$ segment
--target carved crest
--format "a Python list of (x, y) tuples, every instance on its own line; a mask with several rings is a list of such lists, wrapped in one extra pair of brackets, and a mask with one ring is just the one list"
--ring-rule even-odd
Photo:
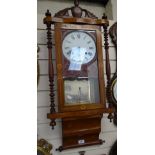
[(97, 15), (96, 17), (94, 14), (87, 10), (80, 7), (79, 6), (79, 2), (78, 0), (74, 0), (74, 6), (70, 8), (66, 8), (62, 10), (61, 10), (55, 14), (55, 17), (60, 17), (58, 18), (67, 17), (73, 17), (82, 18), (80, 17), (87, 18), (92, 18), (97, 19)]
[(109, 35), (110, 35), (115, 46), (117, 49), (117, 22), (115, 23), (110, 27), (109, 31)]

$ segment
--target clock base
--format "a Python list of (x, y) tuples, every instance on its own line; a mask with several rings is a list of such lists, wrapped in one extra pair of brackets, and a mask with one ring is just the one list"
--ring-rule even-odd
[(63, 151), (63, 150), (75, 148), (88, 146), (95, 145), (100, 145), (106, 142), (103, 140), (98, 139), (100, 140), (89, 143), (86, 143), (82, 145), (76, 145), (64, 146), (60, 146), (60, 147), (55, 150), (61, 152)]
[(68, 118), (62, 119), (62, 144), (64, 144), (57, 149), (58, 151), (62, 151), (67, 149), (80, 147), (93, 145), (102, 144), (106, 141), (102, 141), (104, 140), (99, 139), (99, 135), (101, 131), (101, 121), (102, 115), (95, 115), (97, 116), (92, 116), (81, 118)]

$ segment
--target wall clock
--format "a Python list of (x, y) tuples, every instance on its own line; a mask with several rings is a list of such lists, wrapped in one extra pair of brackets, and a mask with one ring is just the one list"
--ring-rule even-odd
[[(109, 78), (109, 80), (107, 88), (107, 92), (108, 102), (115, 108), (114, 117), (114, 124), (117, 125), (117, 68), (116, 66), (116, 70), (115, 73), (112, 78)], [(110, 36), (114, 45), (115, 45), (116, 55), (116, 61), (117, 59), (117, 23), (115, 23), (110, 27), (109, 32)], [(116, 65), (117, 66), (117, 62)]]
[[(50, 87), (51, 109), (49, 114), (47, 114), (47, 118), (51, 120), (50, 124), (53, 130), (56, 124), (55, 119), (60, 118), (62, 119), (62, 145), (57, 150), (61, 151), (67, 149), (85, 146), (101, 144), (105, 141), (98, 138), (101, 130), (101, 120), (103, 113), (112, 113), (113, 109), (106, 106), (105, 85), (104, 78), (102, 42), (102, 35), (101, 28), (103, 27), (104, 31), (105, 45), (105, 52), (109, 53), (108, 52), (108, 37), (107, 28), (109, 24), (108, 20), (103, 17), (103, 19), (99, 19), (92, 13), (85, 9), (79, 8), (79, 2), (76, 0), (74, 2), (75, 6), (62, 10), (57, 13), (52, 17), (48, 9), (43, 23), (47, 25), (47, 37), (48, 41), (47, 43), (49, 54), (49, 77)], [(55, 109), (54, 95), (55, 97), (54, 88), (54, 69), (52, 61), (52, 41), (51, 24), (55, 25), (54, 26), (54, 33), (56, 57), (57, 86), (58, 100), (58, 113)]]

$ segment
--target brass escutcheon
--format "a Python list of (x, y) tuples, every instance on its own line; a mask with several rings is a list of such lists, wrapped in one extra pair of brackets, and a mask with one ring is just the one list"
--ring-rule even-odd
[(80, 108), (81, 110), (85, 110), (86, 108), (86, 106), (85, 105), (81, 105)]
[(62, 64), (58, 64), (57, 67), (58, 70), (61, 70), (62, 68)]

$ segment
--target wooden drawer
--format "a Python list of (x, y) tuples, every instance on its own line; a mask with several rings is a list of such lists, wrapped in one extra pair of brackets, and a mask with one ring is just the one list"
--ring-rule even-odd
[(92, 133), (99, 133), (101, 129), (101, 117), (91, 117), (87, 118), (78, 119), (66, 120), (63, 119), (62, 121), (63, 131), (63, 136), (71, 136), (75, 135), (79, 134), (78, 135)]
[(74, 147), (78, 147), (91, 145), (98, 144), (102, 144), (102, 142), (103, 141), (99, 140), (99, 134), (97, 133), (95, 134), (90, 134), (80, 135), (82, 136), (77, 135), (69, 137), (64, 137), (63, 140), (63, 148), (66, 149)]
[(77, 147), (93, 145), (97, 144), (101, 144), (102, 142), (103, 141), (99, 140), (99, 136), (101, 129), (101, 115), (96, 115), (98, 116), (94, 116), (82, 118), (77, 118), (63, 119), (62, 122), (62, 126), (63, 144), (63, 149), (65, 149)]

